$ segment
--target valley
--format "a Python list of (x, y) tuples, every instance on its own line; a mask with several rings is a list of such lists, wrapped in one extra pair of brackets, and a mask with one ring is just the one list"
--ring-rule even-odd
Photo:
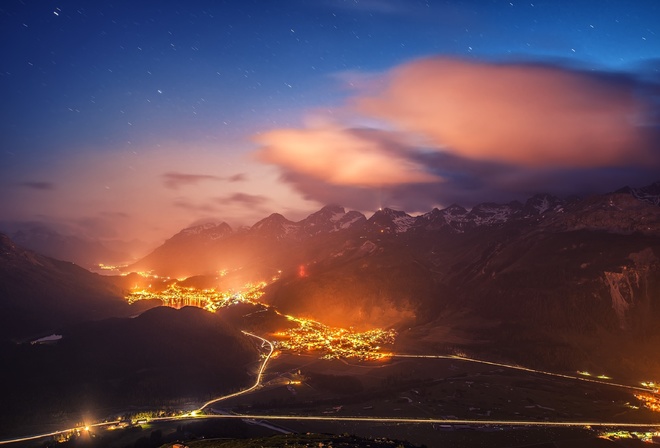
[[(331, 205), (296, 223), (276, 214), (236, 232), (223, 222), (184, 229), (118, 275), (102, 276), (35, 254), (3, 238), (2, 281), (12, 301), (3, 303), (6, 335), (0, 350), (11, 369), (4, 371), (1, 394), (10, 404), (1, 411), (0, 439), (12, 443), (12, 437), (66, 427), (57, 436), (72, 444), (87, 433), (101, 446), (113, 446), (115, 434), (133, 434), (131, 446), (149, 430), (179, 438), (181, 425), (220, 425), (228, 436), (239, 427), (243, 438), (279, 433), (327, 432), (386, 438), (430, 446), (439, 441), (469, 448), (488, 440), (503, 447), (576, 437), (584, 441), (621, 439), (625, 434), (657, 443), (660, 360), (652, 355), (659, 342), (660, 292), (660, 208), (632, 190), (567, 202), (547, 195), (533, 196), (527, 203), (481, 204), (468, 211), (456, 205), (416, 216), (385, 208), (369, 217)], [(53, 334), (61, 336), (34, 344), (25, 343)], [(32, 324), (28, 332), (15, 322), (18, 318)]]

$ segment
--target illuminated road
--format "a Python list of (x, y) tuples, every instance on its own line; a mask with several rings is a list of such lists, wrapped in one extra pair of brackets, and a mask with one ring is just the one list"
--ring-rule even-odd
[(616, 383), (578, 376), (569, 375), (545, 371), (514, 365), (476, 359), (472, 358), (453, 355), (422, 355), (400, 354), (395, 354), (391, 357), (404, 358), (439, 359), (446, 359), (457, 360), (500, 367), (510, 369), (567, 379), (576, 380), (627, 389), (655, 393), (655, 389)]
[(14, 443), (23, 442), (63, 434), (75, 431), (79, 431), (82, 432), (88, 429), (106, 426), (116, 424), (120, 422), (114, 421), (112, 422), (104, 422), (83, 426), (60, 430), (55, 431), (48, 433), (17, 438), (4, 440), (0, 440), (0, 445)]
[(215, 403), (251, 392), (258, 388), (261, 384), (264, 371), (274, 350), (273, 344), (269, 341), (257, 335), (242, 330), (244, 334), (261, 340), (263, 344), (267, 344), (270, 347), (269, 352), (260, 366), (254, 385), (249, 388), (227, 395), (215, 398), (203, 404), (195, 413), (203, 411), (206, 408)]
[[(319, 421), (342, 422), (382, 423), (397, 424), (433, 424), (456, 425), (485, 426), (532, 426), (555, 427), (584, 427), (589, 426), (593, 427), (644, 428), (658, 428), (660, 424), (639, 423), (572, 421), (528, 421), (494, 420), (452, 419), (441, 419), (390, 417), (349, 416), (344, 417), (336, 416), (310, 416), (288, 415), (268, 415), (232, 414), (230, 415), (201, 415), (186, 417), (197, 419), (208, 419), (212, 418), (229, 419), (279, 420), (294, 421)], [(174, 420), (181, 419), (181, 417), (164, 417), (150, 420), (157, 421)]]
[[(296, 421), (315, 421), (369, 423), (396, 424), (430, 424), (476, 426), (542, 427), (595, 427), (618, 428), (656, 428), (660, 425), (644, 423), (573, 421), (522, 421), (498, 420), (450, 419), (436, 419), (420, 418), (349, 416), (345, 417), (333, 416), (268, 415), (237, 414), (225, 415), (196, 415), (189, 414), (181, 416), (148, 419), (150, 422), (159, 421), (168, 421), (198, 419), (242, 419), (265, 420)], [(0, 445), (37, 439), (77, 430), (84, 431), (83, 426), (39, 435), (0, 441)], [(88, 426), (91, 427), (100, 427), (115, 424), (119, 422), (105, 422)]]
[[(242, 419), (265, 420), (349, 422), (364, 423), (402, 424), (430, 424), (453, 425), (482, 426), (502, 426), (515, 427), (519, 426), (570, 427), (645, 428), (657, 428), (660, 424), (613, 422), (543, 421), (483, 420), (459, 419), (432, 419), (424, 418), (349, 416), (344, 417), (336, 416), (263, 415), (237, 414), (225, 415), (199, 414), (206, 408), (218, 402), (252, 392), (261, 386), (263, 374), (274, 350), (273, 343), (257, 335), (244, 331), (242, 332), (247, 335), (258, 339), (269, 346), (269, 352), (261, 364), (254, 384), (250, 387), (241, 391), (213, 399), (203, 404), (198, 410), (180, 416), (153, 418), (148, 421), (168, 421), (198, 419)], [(599, 384), (608, 386), (648, 392), (656, 392), (652, 389), (603, 381), (594, 379), (556, 373), (501, 363), (451, 355), (422, 355), (400, 354), (392, 357), (405, 358), (434, 359), (446, 359), (470, 362), (550, 376)], [(0, 441), (0, 445), (33, 440), (63, 434), (74, 431), (84, 431), (86, 427), (77, 427), (48, 433)], [(88, 428), (102, 427), (119, 423), (119, 421), (88, 424)]]

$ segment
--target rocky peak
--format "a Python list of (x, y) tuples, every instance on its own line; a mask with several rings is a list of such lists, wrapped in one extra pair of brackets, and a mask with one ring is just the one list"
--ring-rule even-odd
[(632, 188), (628, 186), (621, 188), (614, 193), (621, 193), (630, 195), (634, 197), (639, 200), (658, 206), (660, 206), (660, 181), (658, 181), (648, 186), (637, 188)]
[(299, 222), (298, 223), (306, 235), (315, 235), (321, 233), (330, 232), (335, 230), (339, 221), (343, 218), (346, 213), (343, 207), (336, 205), (328, 205)]
[(415, 225), (416, 219), (402, 211), (399, 211), (388, 208), (384, 208), (376, 212), (367, 222), (380, 231), (386, 231), (397, 233), (403, 233)]
[(536, 194), (527, 200), (522, 210), (525, 216), (532, 216), (541, 215), (545, 213), (557, 211), (561, 210), (565, 202), (554, 196), (549, 194)]
[(604, 195), (593, 196), (584, 200), (566, 205), (565, 212), (550, 219), (546, 224), (570, 231), (583, 229), (603, 231), (611, 233), (627, 234), (637, 232), (648, 234), (660, 234), (660, 207), (654, 206), (645, 201), (640, 201), (630, 194), (620, 193), (612, 193)]
[(507, 221), (514, 216), (521, 213), (523, 206), (519, 201), (513, 201), (507, 204), (487, 203), (482, 203), (475, 206), (466, 216), (475, 226), (488, 226), (501, 224)]
[(456, 216), (460, 215), (464, 215), (468, 213), (468, 211), (463, 207), (457, 204), (453, 204), (448, 207), (442, 210), (443, 214), (446, 215)]
[(435, 208), (429, 212), (419, 216), (416, 220), (415, 226), (423, 229), (424, 230), (438, 230), (448, 226), (448, 220), (445, 213), (445, 209), (441, 211), (437, 208)]
[(345, 214), (337, 221), (335, 223), (335, 227), (332, 231), (337, 231), (364, 224), (367, 220), (365, 216), (361, 213), (356, 211), (350, 211)]
[(184, 236), (201, 235), (212, 240), (220, 238), (232, 233), (231, 227), (225, 222), (211, 222), (189, 227), (182, 230), (178, 235)]
[(290, 236), (296, 234), (300, 227), (295, 223), (287, 219), (282, 215), (278, 213), (274, 213), (253, 225), (250, 230), (254, 233), (255, 232), (269, 237), (273, 237), (280, 239), (288, 235)]

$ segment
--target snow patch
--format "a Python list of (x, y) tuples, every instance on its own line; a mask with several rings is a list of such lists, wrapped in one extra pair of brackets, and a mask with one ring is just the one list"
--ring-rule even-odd
[(362, 216), (355, 216), (354, 218), (342, 223), (340, 223), (340, 225), (333, 228), (332, 232), (335, 232), (341, 230), (346, 229), (350, 227), (358, 221), (361, 220)]
[(415, 218), (408, 215), (398, 216), (393, 219), (393, 222), (395, 226), (395, 233), (404, 233), (411, 228), (414, 224), (416, 220)]
[(51, 335), (40, 338), (30, 342), (32, 345), (41, 344), (49, 344), (54, 343), (62, 339), (64, 337), (61, 335), (55, 334), (51, 334)]

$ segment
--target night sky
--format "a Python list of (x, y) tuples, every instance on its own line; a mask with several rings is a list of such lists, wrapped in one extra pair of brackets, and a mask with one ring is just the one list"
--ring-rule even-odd
[(478, 202), (520, 200), (540, 191), (559, 195), (607, 192), (625, 185), (641, 186), (660, 179), (659, 111), (660, 105), (660, 2), (655, 0), (535, 1), (302, 0), (262, 1), (84, 1), (4, 0), (0, 6), (1, 149), (0, 154), (0, 230), (15, 229), (27, 223), (43, 223), (65, 233), (105, 240), (140, 240), (156, 243), (195, 222), (211, 219), (228, 221), (232, 226), (249, 225), (275, 211), (295, 221), (331, 202), (369, 214), (382, 206), (418, 213), (458, 203), (468, 207)]

